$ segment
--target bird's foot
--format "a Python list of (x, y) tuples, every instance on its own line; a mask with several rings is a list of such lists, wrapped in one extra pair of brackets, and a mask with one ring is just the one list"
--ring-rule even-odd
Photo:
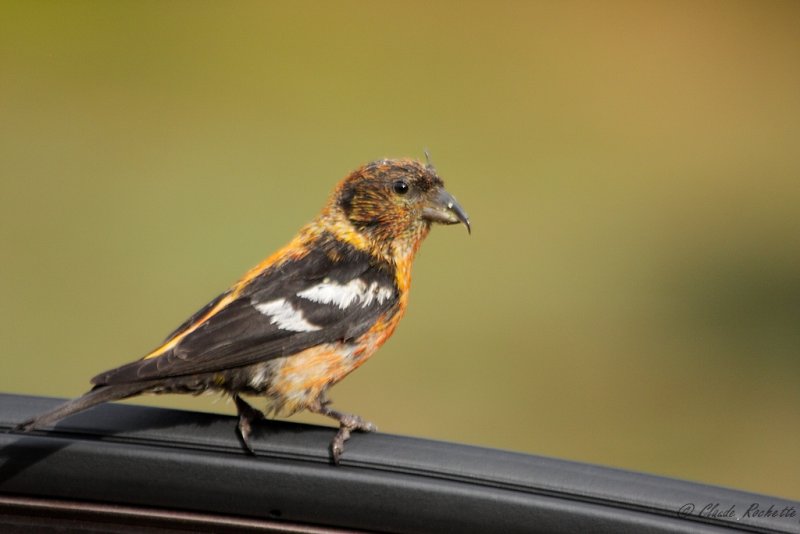
[(344, 444), (350, 437), (352, 431), (373, 432), (377, 430), (376, 425), (356, 415), (339, 412), (328, 407), (329, 401), (324, 399), (315, 406), (311, 407), (310, 411), (333, 418), (339, 422), (340, 427), (337, 433), (331, 442), (330, 447), (333, 465), (338, 465), (344, 450)]
[(250, 438), (252, 431), (252, 424), (259, 420), (264, 419), (264, 415), (261, 411), (254, 408), (238, 395), (232, 395), (239, 415), (239, 421), (237, 427), (239, 437), (246, 452), (251, 455), (255, 455), (255, 451), (250, 443)]
[(339, 414), (343, 417), (339, 419), (340, 427), (337, 433), (331, 442), (330, 446), (333, 464), (338, 465), (344, 450), (344, 444), (350, 437), (351, 431), (356, 430), (364, 432), (374, 432), (378, 428), (372, 423), (367, 421), (356, 415), (348, 414)]

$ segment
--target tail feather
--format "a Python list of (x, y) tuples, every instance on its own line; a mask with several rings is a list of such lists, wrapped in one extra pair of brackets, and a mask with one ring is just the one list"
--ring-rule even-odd
[(50, 411), (23, 422), (14, 428), (18, 431), (28, 431), (49, 425), (69, 416), (106, 402), (127, 398), (143, 392), (152, 386), (151, 382), (96, 387), (80, 397), (61, 404)]

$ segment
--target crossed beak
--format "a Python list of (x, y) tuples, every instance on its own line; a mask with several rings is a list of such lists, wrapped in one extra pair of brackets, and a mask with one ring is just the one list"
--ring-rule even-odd
[(471, 228), (469, 218), (467, 214), (453, 196), (443, 188), (438, 188), (424, 206), (422, 214), (423, 218), (429, 221), (444, 224), (452, 224), (463, 223), (466, 227), (469, 233), (471, 233)]

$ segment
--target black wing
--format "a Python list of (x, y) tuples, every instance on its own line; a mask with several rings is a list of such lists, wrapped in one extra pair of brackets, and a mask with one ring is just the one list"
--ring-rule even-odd
[[(328, 245), (312, 251), (301, 259), (289, 261), (267, 270), (248, 284), (236, 298), (184, 337), (172, 348), (159, 356), (141, 360), (101, 374), (91, 381), (96, 385), (108, 385), (221, 371), (294, 354), (319, 344), (354, 339), (367, 331), (378, 318), (398, 306), (398, 292), (390, 267), (343, 243), (328, 241)], [(199, 318), (221, 300), (222, 295), (192, 317)], [(186, 322), (177, 332), (186, 328)]]

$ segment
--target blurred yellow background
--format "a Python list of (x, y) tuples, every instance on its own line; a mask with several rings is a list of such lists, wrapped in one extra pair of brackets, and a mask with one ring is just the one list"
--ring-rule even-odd
[[(473, 219), (472, 237), (459, 227), (436, 227), (418, 256), (409, 312), (394, 338), (365, 366), (331, 392), (338, 408), (360, 414), (388, 432), (476, 444), (651, 472), (800, 499), (800, 208), (800, 5), (796, 2), (708, 2), (380, 3), (4, 2), (0, 28), (0, 307), (1, 391), (71, 397), (84, 392), (93, 374), (142, 356), (189, 315), (292, 236), (321, 207), (337, 181), (360, 163), (383, 157), (419, 156), (429, 147), (438, 170)], [(136, 403), (233, 413), (233, 405), (206, 397), (137, 398)], [(329, 424), (326, 420), (304, 415), (294, 419)]]

